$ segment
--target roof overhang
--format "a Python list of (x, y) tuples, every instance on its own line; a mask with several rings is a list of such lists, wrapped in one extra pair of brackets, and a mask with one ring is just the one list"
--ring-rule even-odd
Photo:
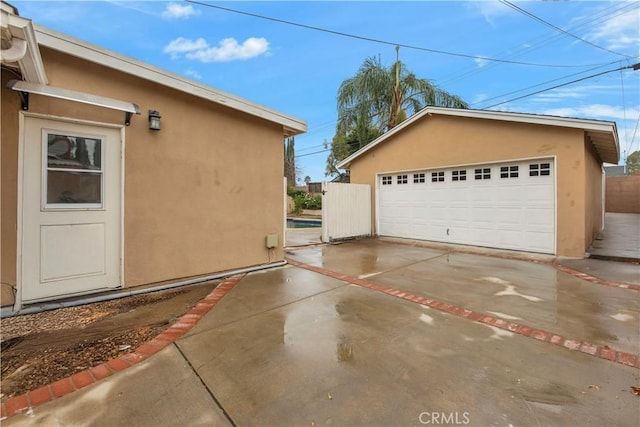
[(39, 50), (32, 22), (28, 19), (18, 16), (16, 9), (3, 1), (0, 5), (0, 27), (2, 47), (0, 56), (3, 65), (12, 66), (16, 66), (20, 69), (23, 79), (27, 81), (42, 84), (47, 84), (48, 82), (41, 56)]
[(125, 124), (129, 126), (131, 114), (141, 114), (140, 108), (137, 104), (96, 95), (55, 87), (47, 85), (17, 80), (12, 80), (7, 84), (7, 88), (20, 92), (23, 110), (28, 110), (28, 96), (25, 94), (35, 94), (92, 105), (125, 112)]
[(384, 142), (402, 130), (427, 116), (436, 114), (441, 115), (493, 120), (531, 124), (581, 129), (594, 146), (602, 162), (617, 164), (619, 160), (620, 151), (616, 122), (531, 114), (483, 110), (459, 109), (429, 106), (425, 108), (345, 159), (336, 166), (341, 169), (348, 169), (352, 161)]
[(35, 24), (34, 29), (39, 45), (76, 57), (180, 91), (251, 115), (281, 125), (285, 137), (293, 136), (307, 131), (307, 125), (306, 121), (287, 115), (203, 84), (140, 61), (88, 43), (59, 32)]

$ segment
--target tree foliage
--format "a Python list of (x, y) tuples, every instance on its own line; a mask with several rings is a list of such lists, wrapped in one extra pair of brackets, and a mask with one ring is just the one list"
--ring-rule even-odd
[(406, 68), (405, 64), (398, 59), (389, 68), (383, 65), (379, 57), (370, 57), (365, 60), (354, 77), (346, 79), (339, 88), (337, 97), (338, 121), (335, 135), (332, 141), (331, 152), (327, 160), (326, 175), (339, 173), (334, 165), (428, 105), (457, 108), (468, 108), (467, 104), (459, 97), (439, 88), (428, 80), (419, 78)]
[(294, 186), (296, 185), (296, 176), (295, 153), (295, 137), (290, 137), (285, 140), (284, 149), (284, 175), (287, 179), (288, 184)]
[(626, 163), (627, 173), (630, 175), (635, 175), (640, 174), (640, 151), (635, 151), (627, 156)]

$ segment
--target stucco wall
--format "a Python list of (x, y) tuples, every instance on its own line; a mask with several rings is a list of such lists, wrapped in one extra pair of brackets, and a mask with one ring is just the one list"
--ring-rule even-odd
[(592, 143), (586, 137), (585, 140), (585, 204), (585, 237), (584, 250), (588, 249), (593, 241), (603, 229), (603, 219), (602, 215), (603, 205), (602, 197), (603, 193), (603, 180), (602, 163)]
[[(138, 103), (143, 114), (132, 118), (131, 126), (126, 128), (125, 157), (124, 234), (125, 286), (133, 286), (190, 277), (276, 261), (283, 259), (283, 186), (282, 182), (283, 134), (281, 126), (180, 92), (47, 49), (40, 49), (51, 85)], [(124, 123), (124, 113), (91, 106), (34, 95), (31, 99), (30, 112), (51, 114), (106, 123)], [(147, 113), (149, 109), (159, 110), (162, 116), (160, 131), (149, 131)], [(270, 253), (265, 247), (266, 234), (278, 234), (280, 246)], [(5, 97), (3, 92), (3, 126), (4, 130)], [(8, 94), (12, 100), (17, 99), (17, 94)], [(8, 209), (15, 210), (15, 200)]]
[[(584, 256), (585, 206), (584, 192), (585, 160), (583, 130), (469, 118), (444, 116), (435, 114), (414, 123), (351, 163), (351, 183), (370, 183), (372, 190), (376, 188), (376, 173), (482, 163), (539, 157), (556, 157), (557, 183), (557, 254), (569, 256)], [(375, 199), (372, 208), (374, 225), (375, 223)]]
[(606, 212), (627, 213), (635, 213), (640, 214), (640, 175), (630, 175), (626, 176), (610, 176), (606, 178)]
[(17, 123), (20, 106), (19, 98), (11, 90), (6, 88), (7, 82), (17, 77), (4, 69), (2, 69), (2, 86), (0, 90), (1, 107), (0, 136), (0, 180), (1, 184), (0, 195), (0, 237), (1, 242), (0, 271), (0, 303), (4, 305), (13, 303), (13, 290), (16, 285), (16, 249), (17, 227), (17, 179), (18, 145)]

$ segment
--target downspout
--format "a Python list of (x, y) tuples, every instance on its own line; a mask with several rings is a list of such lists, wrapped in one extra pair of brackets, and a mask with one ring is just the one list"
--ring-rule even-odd
[(89, 295), (71, 300), (60, 302), (47, 302), (39, 304), (30, 305), (29, 307), (15, 311), (10, 307), (3, 307), (0, 311), (0, 318), (7, 318), (22, 315), (38, 313), (51, 310), (107, 301), (132, 296), (193, 285), (236, 275), (254, 272), (267, 269), (280, 267), (286, 265), (286, 260), (277, 262), (239, 269), (202, 277), (141, 289), (126, 290), (94, 296)]

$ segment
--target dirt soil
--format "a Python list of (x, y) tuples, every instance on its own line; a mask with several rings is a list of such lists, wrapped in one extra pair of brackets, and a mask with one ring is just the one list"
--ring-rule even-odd
[(2, 319), (0, 323), (0, 355), (1, 367), (0, 400), (22, 394), (133, 351), (140, 345), (152, 339), (173, 323), (214, 289), (219, 282), (208, 282), (203, 284), (176, 289), (155, 292), (103, 302)]

